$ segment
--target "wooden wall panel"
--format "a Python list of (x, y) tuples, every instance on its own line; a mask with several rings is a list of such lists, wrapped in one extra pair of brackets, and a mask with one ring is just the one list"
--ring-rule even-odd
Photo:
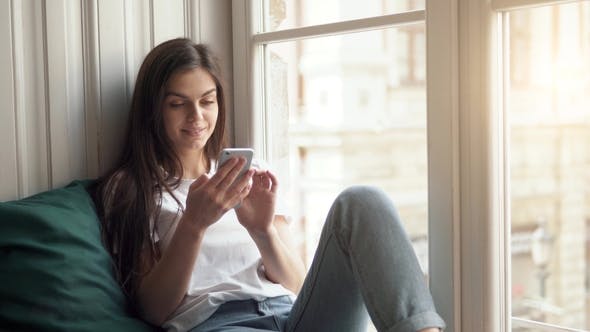
[(158, 44), (168, 39), (185, 36), (185, 25), (184, 23), (185, 19), (184, 10), (185, 0), (153, 0), (153, 19), (154, 43)]
[(15, 118), (15, 100), (14, 77), (12, 23), (11, 1), (2, 1), (0, 4), (0, 45), (4, 45), (0, 50), (0, 70), (0, 133), (2, 141), (0, 145), (0, 158), (3, 164), (0, 168), (0, 198), (9, 199), (19, 196), (18, 181), (17, 182), (18, 175), (16, 145)]
[(114, 163), (120, 150), (130, 96), (127, 91), (126, 56), (124, 2), (117, 0), (100, 0), (98, 4), (98, 36), (100, 48), (99, 52), (100, 74), (100, 126), (98, 130), (99, 171), (104, 171)]
[(45, 15), (41, 2), (29, 0), (12, 1), (11, 6), (12, 50), (14, 111), (15, 121), (17, 172), (13, 175), (18, 181), (18, 196), (26, 196), (41, 190), (49, 188), (51, 180), (49, 173), (47, 120), (46, 69), (45, 44), (43, 27)]
[(0, 2), (0, 43), (7, 46), (0, 49), (0, 141), (0, 154), (3, 164), (0, 168), (0, 200), (8, 200), (27, 196), (50, 188), (62, 186), (75, 179), (95, 178), (112, 166), (119, 153), (129, 105), (138, 69), (144, 57), (154, 45), (167, 39), (182, 36), (211, 43), (225, 62), (226, 80), (231, 78), (231, 0), (57, 0), (47, 1), (25, 0), (7, 0)]
[[(87, 177), (86, 164), (86, 148), (85, 139), (86, 135), (84, 105), (82, 46), (81, 27), (81, 7), (79, 2), (71, 2), (64, 0), (55, 0), (45, 7), (46, 19), (47, 24), (45, 28), (47, 44), (47, 83), (48, 103), (47, 107), (49, 135), (50, 144), (48, 150), (50, 157), (50, 178), (52, 187), (66, 185), (73, 178), (81, 179)], [(61, 82), (61, 84), (51, 84), (51, 82)]]

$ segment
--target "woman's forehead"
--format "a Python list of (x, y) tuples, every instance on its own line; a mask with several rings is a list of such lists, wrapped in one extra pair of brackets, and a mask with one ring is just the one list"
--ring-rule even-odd
[(180, 95), (188, 97), (201, 97), (216, 91), (216, 84), (210, 73), (201, 68), (194, 68), (185, 70), (174, 73), (170, 78), (166, 86), (166, 95), (171, 94)]

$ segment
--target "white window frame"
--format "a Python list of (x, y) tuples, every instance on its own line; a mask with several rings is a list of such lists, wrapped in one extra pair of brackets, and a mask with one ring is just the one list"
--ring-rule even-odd
[[(446, 321), (450, 331), (459, 331), (460, 313), (460, 267), (458, 263), (459, 252), (458, 201), (459, 197), (458, 184), (458, 113), (457, 90), (458, 86), (457, 63), (457, 42), (456, 1), (427, 1), (427, 10), (404, 14), (386, 15), (382, 17), (356, 20), (346, 23), (326, 24), (307, 28), (291, 29), (287, 31), (259, 34), (261, 30), (261, 1), (250, 1), (234, 0), (232, 4), (233, 14), (232, 18), (234, 37), (234, 93), (235, 109), (240, 111), (234, 114), (235, 123), (241, 123), (235, 129), (236, 144), (252, 146), (261, 153), (261, 157), (267, 157), (267, 142), (264, 109), (263, 55), (260, 44), (273, 40), (289, 40), (321, 34), (358, 31), (395, 26), (398, 22), (423, 21), (427, 12), (440, 12), (441, 14), (427, 20), (427, 29), (437, 36), (427, 37), (428, 49), (437, 48), (438, 61), (427, 61), (427, 72), (438, 72), (439, 80), (428, 80), (428, 123), (436, 123), (440, 126), (428, 126), (429, 159), (429, 214), (431, 218), (429, 225), (429, 234), (437, 234), (430, 237), (429, 251), (430, 259), (430, 286), (438, 309)], [(429, 111), (436, 104), (437, 112)]]
[[(459, 0), (426, 1), (426, 10), (418, 11), (407, 14), (393, 14), (384, 16), (282, 31), (262, 33), (262, 1), (248, 0), (233, 0), (232, 7), (234, 66), (234, 123), (241, 125), (235, 127), (234, 135), (236, 145), (253, 146), (262, 158), (268, 158), (268, 140), (266, 127), (262, 44), (272, 41), (283, 41), (319, 35), (358, 31), (396, 26), (399, 22), (426, 21), (427, 39), (427, 95), (429, 206), (429, 267), (430, 287), (438, 310), (447, 323), (447, 331), (461, 331), (461, 325), (465, 326), (464, 331), (500, 331), (486, 322), (497, 322), (497, 316), (487, 320), (481, 319), (488, 308), (475, 303), (482, 303), (483, 295), (499, 294), (483, 288), (484, 276), (488, 277), (498, 264), (481, 269), (483, 252), (490, 253), (489, 246), (481, 246), (481, 237), (464, 236), (461, 230), (461, 220), (486, 220), (490, 207), (480, 210), (481, 203), (469, 209), (460, 206), (472, 207), (461, 202), (471, 203), (472, 197), (460, 192), (473, 192), (473, 199), (487, 201), (481, 198), (479, 179), (485, 179), (480, 172), (460, 172), (462, 165), (470, 165), (473, 161), (458, 158), (464, 148), (460, 143), (460, 134), (468, 128), (478, 141), (488, 143), (484, 138), (475, 136), (482, 130), (473, 130), (467, 126), (460, 127), (459, 60)], [(472, 149), (478, 154), (472, 155), (477, 165), (488, 149)], [(467, 230), (474, 234), (482, 234), (478, 223), (471, 224)], [(467, 277), (474, 292), (461, 286), (461, 277)], [(461, 260), (466, 260), (473, 268), (465, 272)], [(459, 182), (460, 176), (468, 176), (477, 181)], [(467, 307), (460, 305), (466, 299), (471, 306)], [(481, 185), (491, 186), (491, 181), (487, 181)], [(490, 168), (481, 168), (487, 172)], [(478, 122), (479, 118), (470, 121)]]
[[(504, 138), (501, 131), (504, 127), (500, 112), (502, 104), (501, 81), (502, 55), (499, 43), (501, 35), (498, 14), (492, 9), (490, 1), (457, 0), (458, 41), (460, 45), (457, 58), (457, 68), (459, 79), (458, 95), (459, 111), (459, 190), (460, 258), (461, 281), (460, 288), (461, 297), (460, 314), (461, 327), (454, 331), (468, 331), (505, 332), (510, 331), (510, 273), (506, 258), (509, 251), (507, 238), (508, 232), (505, 221), (506, 202), (504, 198), (505, 187), (504, 166)], [(426, 57), (437, 56), (430, 53)]]
[(576, 2), (575, 0), (482, 0), (478, 1), (458, 0), (459, 34), (459, 69), (460, 169), (460, 218), (461, 236), (460, 240), (461, 254), (461, 326), (463, 331), (512, 331), (512, 324), (534, 328), (540, 331), (578, 331), (569, 328), (511, 317), (510, 227), (510, 212), (508, 168), (508, 136), (503, 132), (506, 127), (504, 116), (506, 88), (509, 77), (503, 62), (507, 57), (508, 34), (507, 25), (503, 25), (502, 14), (510, 10)]
[[(499, 32), (489, 45), (489, 51), (497, 53), (501, 59), (494, 69), (498, 74), (503, 68), (505, 72), (496, 80), (504, 90), (499, 92), (501, 96), (508, 96), (508, 91), (510, 74), (507, 66), (502, 65), (504, 61), (509, 61), (508, 49), (509, 45), (509, 26), (507, 21), (509, 17), (508, 13), (513, 10), (580, 2), (584, 0), (491, 0), (491, 7), (488, 15), (495, 16)], [(505, 298), (503, 308), (505, 317), (503, 326), (507, 332), (512, 330), (512, 325), (531, 328), (540, 331), (567, 332), (583, 332), (581, 330), (512, 316), (511, 303), (511, 273), (510, 268), (511, 262), (510, 251), (510, 203), (509, 182), (508, 175), (503, 181), (504, 187), (500, 194), (504, 208), (502, 224), (504, 236), (498, 243), (501, 247), (502, 257), (497, 258), (504, 263), (505, 280), (502, 285)], [(509, 161), (508, 157), (509, 141), (508, 135), (498, 131), (503, 139), (501, 151), (504, 151), (502, 158), (504, 174), (508, 174)], [(507, 105), (503, 104), (494, 112), (498, 114), (498, 118), (502, 118), (502, 114), (507, 109)], [(508, 123), (504, 120), (498, 121), (502, 128), (508, 128)], [(501, 98), (503, 103), (507, 102), (506, 98)]]
[[(507, 32), (502, 22), (502, 13), (514, 9), (572, 2), (577, 0), (437, 0), (427, 2), (425, 11), (427, 48), (427, 97), (429, 204), (429, 256), (430, 286), (437, 308), (447, 323), (449, 331), (466, 331), (506, 332), (511, 331), (513, 321), (519, 325), (528, 324), (542, 331), (549, 329), (574, 330), (540, 323), (511, 318), (511, 293), (509, 205), (507, 170), (507, 147), (503, 114), (505, 90), (503, 64)], [(235, 109), (240, 110), (235, 115), (236, 130), (235, 135), (237, 144), (253, 146), (266, 157), (264, 102), (263, 60), (259, 43), (268, 41), (278, 36), (283, 39), (295, 38), (339, 27), (331, 25), (258, 35), (261, 25), (261, 0), (233, 0), (234, 75)], [(383, 25), (389, 27), (398, 15), (385, 15)], [(381, 22), (368, 19), (357, 22), (359, 28), (364, 30), (363, 24)], [(345, 31), (351, 27), (344, 24)]]

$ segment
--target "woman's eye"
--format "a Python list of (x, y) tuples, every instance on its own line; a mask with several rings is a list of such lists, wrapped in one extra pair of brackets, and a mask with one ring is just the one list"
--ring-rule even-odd
[(172, 103), (168, 104), (171, 106), (169, 107), (176, 108), (181, 107), (185, 104), (181, 102), (175, 102), (177, 103)]
[(210, 100), (202, 100), (202, 102), (201, 103), (205, 105), (210, 105), (215, 103), (217, 101), (212, 99)]

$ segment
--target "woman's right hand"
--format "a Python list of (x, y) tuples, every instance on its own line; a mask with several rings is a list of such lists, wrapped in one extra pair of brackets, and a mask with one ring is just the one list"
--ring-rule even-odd
[(236, 180), (242, 167), (247, 161), (243, 158), (233, 158), (223, 164), (210, 179), (207, 174), (203, 174), (190, 185), (187, 197), (185, 210), (183, 218), (187, 218), (188, 222), (202, 231), (217, 221), (230, 209), (241, 203), (244, 198), (248, 195), (251, 187), (251, 182), (254, 170), (250, 170), (243, 176)]
[(202, 241), (207, 227), (219, 220), (223, 214), (242, 201), (249, 192), (253, 170), (249, 171), (245, 176), (235, 180), (246, 161), (234, 159), (227, 162), (210, 178), (206, 175), (202, 175), (190, 185), (184, 213), (173, 235), (172, 239), (163, 251), (157, 263), (152, 266), (151, 270), (145, 269), (142, 274), (138, 291), (137, 299), (142, 317), (151, 323), (160, 326), (178, 307), (185, 295), (188, 288), (195, 263), (197, 259)]

